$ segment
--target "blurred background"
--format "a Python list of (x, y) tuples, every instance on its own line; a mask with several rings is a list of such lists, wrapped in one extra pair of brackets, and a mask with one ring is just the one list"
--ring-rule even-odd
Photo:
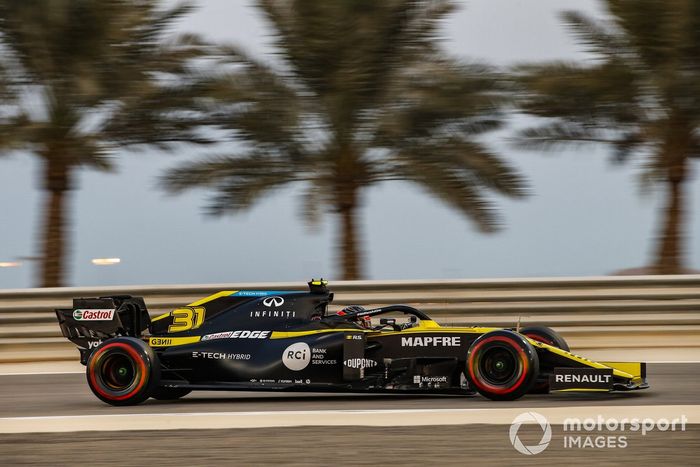
[(202, 2), (31, 0), (0, 3), (0, 289), (40, 286), (275, 281), (300, 280), (322, 275), (329, 279), (389, 279), (600, 275), (625, 273), (675, 274), (699, 270), (700, 186), (693, 174), (700, 151), (700, 3), (692, 1), (473, 0), (468, 2), (390, 0)]

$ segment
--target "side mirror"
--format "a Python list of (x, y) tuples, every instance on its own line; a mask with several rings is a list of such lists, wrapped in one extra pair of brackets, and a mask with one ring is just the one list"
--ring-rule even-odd
[(409, 319), (409, 322), (413, 324), (417, 323), (418, 321), (418, 319), (415, 315), (411, 315)]
[(380, 324), (384, 325), (388, 325), (392, 326), (396, 324), (396, 319), (394, 318), (380, 318)]

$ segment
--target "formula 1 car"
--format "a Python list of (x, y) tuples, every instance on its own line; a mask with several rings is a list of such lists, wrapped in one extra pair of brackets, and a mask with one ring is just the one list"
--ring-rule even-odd
[(88, 385), (98, 398), (111, 405), (133, 405), (152, 397), (161, 400), (179, 399), (193, 390), (232, 390), (436, 393), (479, 394), (494, 400), (513, 400), (531, 392), (568, 391), (624, 391), (647, 388), (645, 363), (595, 362), (571, 353), (564, 339), (553, 330), (540, 326), (511, 329), (475, 327), (442, 327), (420, 310), (402, 304), (370, 309), (353, 306), (332, 315), (327, 309), (333, 298), (325, 281), (310, 281), (308, 292), (244, 290), (220, 292), (150, 320), (144, 300), (129, 295), (74, 299), (73, 308), (55, 310), (63, 335), (79, 347), (81, 361), (86, 367)]

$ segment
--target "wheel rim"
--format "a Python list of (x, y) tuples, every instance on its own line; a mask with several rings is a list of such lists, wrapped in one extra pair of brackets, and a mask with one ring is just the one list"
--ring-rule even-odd
[(511, 347), (496, 345), (488, 349), (485, 349), (478, 363), (479, 372), (482, 377), (488, 384), (499, 387), (506, 387), (510, 386), (520, 377), (522, 370), (518, 357)]
[(137, 371), (131, 358), (127, 355), (120, 352), (116, 352), (105, 357), (104, 364), (100, 367), (99, 375), (100, 379), (105, 386), (111, 390), (118, 392), (128, 390), (137, 381)]

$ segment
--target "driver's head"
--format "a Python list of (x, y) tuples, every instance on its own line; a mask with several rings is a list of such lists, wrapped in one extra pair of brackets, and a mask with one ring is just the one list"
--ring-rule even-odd
[[(351, 305), (337, 312), (336, 315), (343, 316), (360, 312), (367, 310), (365, 308), (359, 305)], [(352, 321), (356, 323), (363, 328), (367, 329), (371, 329), (371, 318), (368, 316), (360, 316)]]
[(363, 328), (368, 329), (372, 328), (371, 327), (371, 317), (369, 316), (361, 316), (363, 317), (359, 317), (356, 323)]

